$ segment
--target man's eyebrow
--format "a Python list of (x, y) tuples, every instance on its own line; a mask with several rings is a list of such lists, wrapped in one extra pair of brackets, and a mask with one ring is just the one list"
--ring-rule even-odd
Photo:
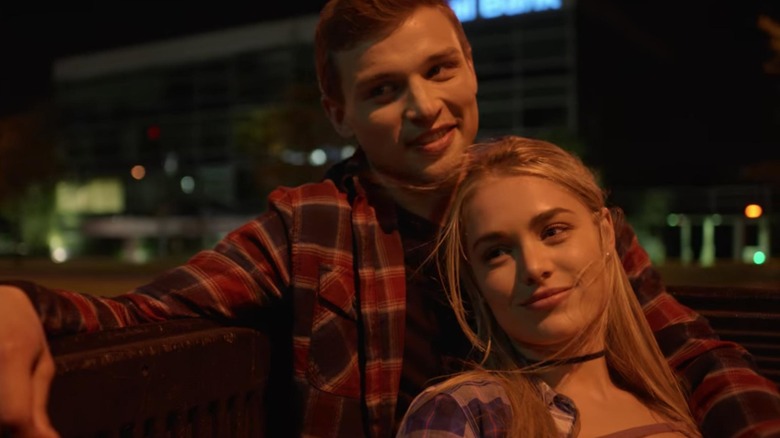
[[(382, 71), (377, 73), (364, 76), (365, 77), (358, 77), (355, 82), (356, 86), (359, 87), (391, 80), (399, 76), (397, 73), (385, 71)], [(437, 62), (442, 60), (460, 56), (461, 51), (456, 47), (448, 47), (437, 52), (430, 54), (426, 59), (427, 63)]]
[(387, 81), (397, 77), (397, 74), (389, 72), (381, 72), (374, 74), (365, 76), (356, 80), (356, 85), (358, 88), (367, 86), (375, 83), (379, 83)]
[(460, 48), (454, 47), (448, 47), (443, 49), (428, 56), (427, 60), (437, 60), (443, 58), (450, 58), (454, 56), (460, 56), (461, 52)]

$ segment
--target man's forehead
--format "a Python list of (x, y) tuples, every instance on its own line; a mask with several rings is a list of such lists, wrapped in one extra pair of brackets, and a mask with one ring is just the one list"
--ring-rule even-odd
[(431, 8), (420, 8), (416, 13), (397, 27), (388, 32), (382, 33), (366, 39), (356, 44), (349, 49), (334, 53), (334, 59), (344, 79), (357, 73), (371, 75), (374, 70), (393, 69), (393, 65), (397, 61), (399, 65), (408, 62), (422, 62), (428, 59), (440, 57), (461, 55), (463, 49), (452, 24), (441, 11)]

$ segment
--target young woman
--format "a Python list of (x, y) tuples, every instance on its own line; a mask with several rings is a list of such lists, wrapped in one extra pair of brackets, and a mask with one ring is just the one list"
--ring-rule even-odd
[(615, 250), (614, 221), (621, 219), (617, 211), (611, 212), (593, 173), (575, 156), (547, 142), (509, 136), (470, 147), (462, 181), (453, 199), (438, 245), (445, 285), (461, 326), (481, 359), (467, 371), (429, 388), (414, 400), (402, 423), (398, 436), (555, 437), (691, 437), (700, 435), (690, 413), (684, 391), (658, 347)]

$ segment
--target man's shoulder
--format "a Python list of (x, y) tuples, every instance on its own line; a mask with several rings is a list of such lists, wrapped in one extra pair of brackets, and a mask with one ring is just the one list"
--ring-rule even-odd
[(335, 185), (333, 181), (328, 179), (318, 182), (307, 183), (296, 186), (279, 186), (271, 192), (268, 198), (270, 203), (276, 205), (281, 204), (293, 207), (309, 205), (324, 205), (348, 207), (349, 203), (347, 193)]

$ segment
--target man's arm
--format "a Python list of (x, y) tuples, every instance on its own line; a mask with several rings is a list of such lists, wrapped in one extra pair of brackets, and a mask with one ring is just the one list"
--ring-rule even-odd
[(616, 245), (624, 266), (661, 348), (669, 362), (688, 387), (691, 410), (704, 436), (731, 437), (780, 437), (780, 392), (772, 381), (759, 374), (748, 351), (738, 344), (720, 339), (704, 317), (680, 303), (667, 292), (659, 274), (651, 264), (648, 254), (640, 245), (632, 227), (623, 221), (616, 220)]
[(288, 233), (284, 214), (268, 212), (225, 237), (213, 250), (201, 251), (184, 265), (164, 273), (148, 284), (115, 298), (104, 298), (63, 290), (49, 289), (29, 281), (7, 281), (0, 285), (0, 437), (8, 431), (16, 437), (57, 437), (49, 423), (46, 407), (54, 366), (46, 341), (47, 336), (120, 327), (146, 322), (197, 316), (226, 321), (241, 321), (256, 315), (255, 311), (268, 305), (280, 297), (289, 284), (289, 268)]
[[(286, 227), (280, 215), (270, 211), (230, 233), (212, 249), (200, 251), (185, 264), (163, 273), (147, 284), (121, 295), (109, 298), (58, 289), (50, 289), (30, 281), (6, 281), (0, 282), (23, 290), (35, 307), (48, 336), (122, 327), (148, 322), (157, 322), (176, 318), (201, 317), (226, 321), (235, 321), (246, 317), (259, 308), (265, 307), (280, 297), (289, 284), (289, 256)], [(0, 340), (3, 334), (0, 324)], [(4, 305), (0, 296), (0, 306)]]

